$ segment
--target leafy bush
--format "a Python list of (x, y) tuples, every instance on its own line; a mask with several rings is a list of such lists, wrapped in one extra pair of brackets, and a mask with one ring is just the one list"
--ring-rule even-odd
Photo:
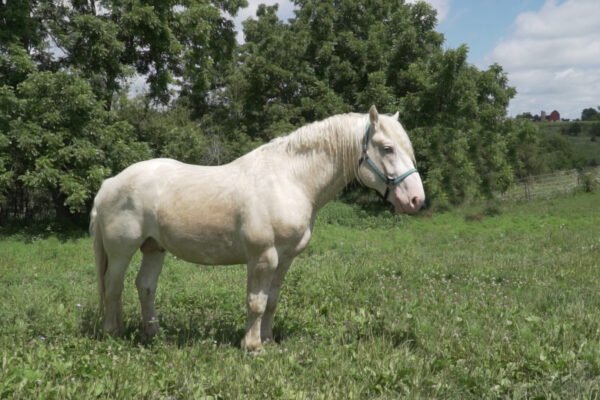
[(96, 99), (88, 83), (74, 73), (63, 72), (36, 72), (31, 74), (14, 90), (6, 85), (0, 93), (0, 102), (9, 105), (8, 110), (0, 116), (0, 125), (5, 126), (7, 131), (0, 138), (0, 159), (4, 160), (0, 190), (9, 201), (18, 201), (13, 197), (19, 193), (26, 198), (21, 207), (15, 207), (15, 216), (27, 216), (30, 204), (43, 204), (49, 200), (45, 207), (63, 216), (84, 211), (104, 178), (149, 155), (148, 146), (136, 141), (131, 126), (127, 122), (114, 120), (114, 115), (105, 110), (102, 103)]
[(598, 187), (599, 186), (598, 179), (595, 174), (589, 171), (585, 172), (582, 172), (579, 177), (583, 190), (588, 193), (594, 192)]

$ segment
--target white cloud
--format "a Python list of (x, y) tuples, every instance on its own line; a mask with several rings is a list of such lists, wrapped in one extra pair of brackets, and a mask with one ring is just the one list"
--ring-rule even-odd
[(567, 0), (559, 3), (555, 0), (547, 0), (543, 7), (537, 11), (520, 14), (514, 22), (513, 31), (509, 37), (499, 42), (488, 58), (490, 62), (498, 62), (507, 70), (511, 85), (516, 86), (518, 93), (510, 107), (511, 115), (527, 111), (538, 113), (542, 110), (550, 111), (556, 108), (564, 118), (579, 118), (583, 108), (599, 106), (600, 99), (600, 0)]

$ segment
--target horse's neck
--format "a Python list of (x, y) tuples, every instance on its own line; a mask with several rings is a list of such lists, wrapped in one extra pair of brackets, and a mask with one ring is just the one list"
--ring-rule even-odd
[[(315, 128), (320, 130), (312, 136), (319, 139), (315, 140), (315, 144), (310, 151), (302, 151), (292, 155), (290, 163), (296, 183), (303, 188), (307, 196), (315, 206), (317, 210), (335, 198), (338, 193), (350, 182), (355, 179), (361, 150), (361, 142), (364, 118), (357, 116), (347, 116), (347, 121), (342, 120), (330, 124), (324, 123), (316, 124)], [(310, 144), (304, 144), (306, 148)]]

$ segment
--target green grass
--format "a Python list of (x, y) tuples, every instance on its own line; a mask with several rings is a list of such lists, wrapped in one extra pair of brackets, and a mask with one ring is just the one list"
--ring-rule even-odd
[(574, 146), (578, 154), (580, 154), (588, 163), (592, 161), (597, 165), (600, 161), (600, 138), (596, 138), (596, 140), (592, 140), (592, 136), (585, 136), (567, 136), (569, 140)]
[[(563, 121), (559, 122), (549, 122), (535, 123), (545, 135), (556, 134), (564, 135), (572, 144), (577, 154), (585, 160), (586, 165), (598, 165), (600, 162), (600, 138), (596, 138), (596, 140), (592, 140), (592, 127), (600, 122), (598, 121), (572, 121), (568, 122)], [(578, 124), (581, 128), (581, 132), (576, 136), (571, 136), (564, 133), (574, 124)]]
[(169, 256), (159, 283), (157, 301), (163, 329), (152, 345), (142, 346), (138, 339), (139, 307), (133, 282), (137, 268), (133, 264), (128, 273), (124, 297), (127, 334), (122, 339), (98, 338), (96, 283), (90, 241), (87, 237), (73, 238), (11, 234), (0, 239), (0, 398), (36, 399), (143, 398), (196, 399), (279, 398), (283, 399), (442, 398), (600, 398), (600, 193), (583, 194), (532, 203), (503, 205), (500, 215), (489, 216), (484, 207), (416, 217), (375, 216), (340, 203), (331, 204), (320, 214), (313, 242), (288, 273), (275, 323), (276, 344), (267, 346), (266, 354), (257, 357), (245, 354), (238, 345), (243, 333), (245, 267), (197, 267)]

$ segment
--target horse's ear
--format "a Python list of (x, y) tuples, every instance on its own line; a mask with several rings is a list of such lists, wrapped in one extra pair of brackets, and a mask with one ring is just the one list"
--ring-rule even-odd
[(372, 125), (375, 127), (378, 126), (379, 122), (379, 115), (375, 105), (372, 105), (369, 111), (369, 115), (371, 124)]
[(397, 112), (391, 117), (397, 120), (398, 122), (399, 120), (399, 112)]

